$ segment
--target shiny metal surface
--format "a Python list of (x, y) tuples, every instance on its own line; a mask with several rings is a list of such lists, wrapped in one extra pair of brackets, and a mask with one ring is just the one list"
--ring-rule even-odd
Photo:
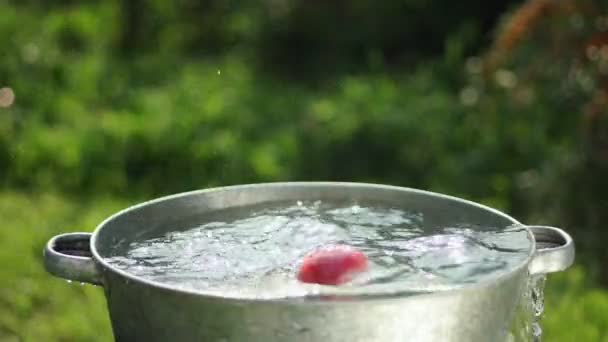
[(102, 285), (102, 279), (97, 264), (91, 256), (90, 247), (90, 239), (93, 234), (87, 233), (68, 233), (53, 237), (47, 244), (43, 252), (44, 265), (48, 272), (58, 277), (73, 281), (83, 282), (98, 285)]
[[(460, 289), (429, 294), (363, 297), (339, 297), (313, 301), (296, 299), (248, 300), (213, 296), (199, 292), (188, 291), (139, 278), (110, 266), (102, 259), (118, 241), (136, 239), (157, 233), (188, 221), (195, 223), (202, 214), (230, 207), (289, 200), (376, 201), (424, 212), (426, 230), (458, 221), (490, 226), (519, 224), (516, 220), (496, 210), (454, 197), (411, 189), (373, 184), (349, 183), (312, 182), (308, 183), (276, 183), (235, 186), (184, 193), (147, 202), (117, 213), (100, 224), (91, 236), (89, 256), (75, 256), (57, 249), (57, 242), (69, 240), (70, 234), (52, 238), (45, 250), (45, 265), (50, 273), (60, 277), (103, 285), (108, 303), (114, 334), (117, 341), (377, 341), (513, 341), (510, 332), (530, 270), (536, 274), (564, 270), (572, 261), (574, 250), (568, 235), (559, 229), (535, 226), (530, 229), (529, 259), (506, 274)], [(542, 237), (543, 243), (552, 241), (552, 245), (537, 251), (534, 238)]]
[(529, 272), (532, 274), (541, 274), (562, 271), (571, 266), (574, 261), (575, 249), (573, 239), (565, 232), (558, 228), (546, 226), (528, 226), (534, 236), (537, 247), (535, 254), (529, 266)]

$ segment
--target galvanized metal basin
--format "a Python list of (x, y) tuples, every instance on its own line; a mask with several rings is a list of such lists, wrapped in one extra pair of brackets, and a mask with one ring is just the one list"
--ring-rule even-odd
[(104, 259), (113, 244), (122, 239), (132, 240), (154, 231), (171, 230), (174, 225), (216, 210), (268, 202), (306, 200), (337, 200), (377, 201), (424, 213), (425, 223), (429, 227), (461, 222), (504, 227), (520, 223), (502, 212), (468, 201), (435, 193), (399, 187), (358, 183), (302, 182), (298, 183), (274, 183), (233, 186), (184, 193), (158, 199), (131, 207), (108, 218), (92, 233), (70, 233), (52, 237), (44, 251), (44, 260), (47, 271), (58, 277), (102, 286), (105, 290), (115, 341), (315, 341), (443, 341), (506, 341), (514, 339), (510, 332), (529, 276), (564, 270), (573, 263), (574, 245), (569, 235), (558, 228), (539, 226), (527, 226), (530, 241), (528, 258), (518, 266), (499, 276), (462, 288), (427, 294), (401, 296), (393, 294), (355, 297), (339, 297), (328, 300), (276, 299), (265, 300), (231, 298), (180, 289), (143, 279), (110, 266)]

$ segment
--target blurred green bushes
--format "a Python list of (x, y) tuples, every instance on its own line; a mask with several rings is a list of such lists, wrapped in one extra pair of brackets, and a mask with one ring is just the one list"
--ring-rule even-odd
[(547, 341), (594, 341), (603, 342), (608, 341), (608, 318), (606, 314), (608, 310), (608, 294), (604, 288), (600, 288), (589, 281), (589, 276), (582, 267), (578, 266), (564, 273), (549, 276), (547, 283), (545, 313), (542, 320), (543, 339)]
[[(0, 109), (0, 211), (4, 226), (0, 231), (0, 265), (11, 265), (0, 272), (0, 340), (107, 340), (109, 332), (100, 292), (87, 287), (74, 289), (42, 272), (39, 253), (46, 238), (61, 231), (90, 230), (105, 216), (128, 204), (165, 194), (217, 185), (282, 180), (334, 180), (379, 182), (433, 190), (477, 200), (509, 212), (527, 222), (563, 226), (576, 237), (580, 267), (551, 281), (546, 321), (547, 341), (569, 341), (579, 335), (590, 341), (606, 340), (606, 293), (595, 281), (606, 284), (608, 255), (604, 247), (607, 206), (608, 86), (608, 9), (602, 1), (526, 1), (496, 26), (496, 21), (515, 1), (488, 3), (472, 0), (457, 3), (410, 0), (404, 2), (272, 0), (253, 4), (230, 1), (92, 0), (77, 2), (69, 0), (0, 0), (0, 36), (4, 37), (0, 57), (0, 86), (11, 86), (17, 97), (13, 107)], [(87, 307), (84, 315), (65, 307)]]
[[(320, 179), (373, 181), (436, 189), (494, 202), (499, 206), (509, 210), (513, 183), (517, 173), (538, 167), (546, 160), (558, 152), (563, 135), (555, 135), (549, 130), (551, 113), (534, 108), (515, 110), (507, 98), (471, 109), (462, 106), (460, 100), (432, 71), (432, 64), (408, 76), (396, 76), (383, 73), (341, 78), (319, 90), (309, 90), (296, 85), (264, 82), (252, 76), (245, 63), (236, 59), (188, 63), (161, 85), (141, 86), (131, 90), (129, 99), (120, 104), (83, 101), (78, 89), (58, 93), (49, 103), (48, 118), (33, 115), (20, 103), (6, 113), (2, 128), (7, 136), (3, 163), (7, 165), (5, 179), (9, 185), (34, 189), (51, 189), (79, 193), (100, 191), (118, 193), (128, 192), (157, 194), (210, 185), (277, 180), (303, 180)], [(96, 75), (87, 78), (95, 83)], [(85, 72), (74, 70), (75, 75)]]
[[(92, 2), (78, 6), (65, 2), (44, 10), (26, 5), (3, 5), (0, 34), (11, 38), (7, 51), (18, 52), (3, 55), (0, 75), (17, 92), (17, 103), (9, 110), (3, 110), (1, 122), (0, 171), (6, 186), (34, 189), (52, 189), (77, 193), (98, 192), (157, 194), (216, 184), (295, 179), (368, 180), (431, 188), (491, 201), (508, 210), (513, 172), (537, 167), (561, 137), (549, 133), (545, 128), (555, 123), (554, 115), (544, 108), (529, 108), (529, 114), (511, 106), (507, 97), (492, 98), (474, 109), (463, 106), (458, 94), (467, 44), (459, 32), (446, 41), (445, 57), (425, 62), (418, 60), (416, 70), (395, 73), (384, 67), (368, 73), (337, 77), (316, 86), (278, 80), (260, 71), (241, 50), (218, 57), (195, 58), (181, 45), (173, 54), (143, 49), (134, 59), (117, 54), (114, 44), (122, 38), (120, 7), (116, 2)], [(177, 11), (190, 9), (189, 4), (165, 13), (157, 26), (182, 33), (180, 26), (163, 24), (173, 16), (182, 17)], [(158, 40), (151, 27), (149, 42), (165, 48), (171, 44)], [(158, 7), (157, 15), (164, 2), (143, 2), (145, 6)], [(240, 11), (218, 4), (225, 11), (234, 15)], [(372, 5), (353, 6), (355, 12)], [(205, 9), (214, 13), (214, 6)]]

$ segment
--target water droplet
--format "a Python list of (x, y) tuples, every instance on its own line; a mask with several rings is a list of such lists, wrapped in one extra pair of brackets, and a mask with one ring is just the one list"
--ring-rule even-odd
[(70, 283), (74, 282), (71, 280), (66, 280), (66, 282)]
[(218, 76), (219, 75), (221, 74), (221, 70), (218, 69), (217, 72)]
[(86, 284), (84, 282), (80, 282), (80, 286), (84, 286)]
[(297, 205), (299, 206), (303, 206), (303, 202), (301, 201), (297, 201)]

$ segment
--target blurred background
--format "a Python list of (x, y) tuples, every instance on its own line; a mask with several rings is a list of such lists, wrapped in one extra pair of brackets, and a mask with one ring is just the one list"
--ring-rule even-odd
[(54, 233), (93, 230), (102, 219), (124, 207), (163, 195), (213, 186), (267, 181), (320, 180), (375, 182), (419, 188), (456, 195), (504, 210), (526, 223), (556, 225), (572, 233), (578, 246), (577, 263), (571, 270), (548, 277), (543, 327), (546, 341), (608, 341), (608, 192), (608, 2), (603, 0), (453, 1), (427, 0), (266, 0), (257, 2), (226, 0), (0, 0), (0, 222), (0, 341), (111, 341), (111, 331), (102, 289), (61, 281), (45, 273), (41, 264), (41, 248)]

